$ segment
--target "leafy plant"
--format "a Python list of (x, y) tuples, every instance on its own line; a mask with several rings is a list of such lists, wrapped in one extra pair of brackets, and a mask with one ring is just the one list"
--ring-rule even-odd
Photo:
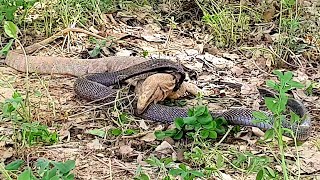
[(175, 121), (175, 129), (164, 131), (156, 131), (155, 134), (156, 138), (161, 140), (167, 137), (172, 137), (175, 139), (181, 139), (185, 135), (192, 139), (199, 139), (197, 138), (206, 139), (216, 139), (219, 134), (223, 134), (226, 132), (225, 125), (228, 123), (223, 119), (219, 118), (217, 119), (213, 119), (207, 107), (202, 105), (200, 105), (193, 108), (190, 108), (188, 112), (188, 117), (176, 118)]
[(31, 167), (27, 167), (23, 172), (19, 171), (22, 167), (24, 165), (24, 161), (19, 159), (14, 161), (9, 164), (5, 166), (6, 173), (17, 174), (18, 174), (18, 180), (39, 180), (37, 179), (46, 180), (60, 179), (67, 180), (73, 180), (74, 178), (74, 174), (70, 172), (75, 168), (75, 161), (73, 160), (68, 160), (65, 162), (61, 162), (51, 161), (46, 159), (40, 158), (42, 159), (38, 159), (35, 165), (37, 169), (37, 171), (32, 171)]
[(3, 20), (10, 21), (14, 21), (15, 19), (15, 13), (16, 13), (18, 9), (21, 10), (23, 10), (23, 14), (22, 17), (26, 17), (25, 16), (29, 8), (30, 8), (39, 0), (0, 0), (0, 22), (1, 24)]
[[(287, 170), (284, 154), (284, 148), (283, 135), (284, 133), (289, 134), (294, 136), (293, 130), (286, 128), (282, 127), (286, 120), (286, 116), (283, 113), (285, 112), (288, 99), (286, 92), (293, 89), (298, 88), (303, 88), (303, 85), (293, 80), (293, 73), (289, 71), (283, 73), (279, 71), (272, 72), (277, 75), (279, 82), (276, 82), (272, 80), (268, 80), (266, 83), (268, 87), (278, 92), (280, 94), (275, 97), (266, 97), (265, 102), (268, 109), (273, 113), (273, 117), (267, 116), (266, 114), (257, 112), (254, 113), (254, 117), (261, 121), (268, 122), (273, 125), (273, 129), (268, 130), (265, 135), (266, 139), (273, 137), (277, 137), (278, 143), (280, 149), (281, 161), (281, 165), (285, 179), (288, 179), (288, 175)], [(299, 117), (295, 113), (291, 112), (291, 121), (295, 122), (299, 121)]]
[(169, 174), (175, 177), (177, 176), (181, 176), (184, 180), (192, 180), (197, 177), (202, 177), (205, 175), (201, 172), (196, 170), (193, 170), (188, 167), (184, 164), (180, 164), (178, 168), (171, 169), (169, 172)]

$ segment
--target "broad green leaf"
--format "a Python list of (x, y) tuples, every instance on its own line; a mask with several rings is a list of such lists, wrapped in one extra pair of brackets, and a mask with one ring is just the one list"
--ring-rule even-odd
[(176, 118), (174, 122), (175, 122), (175, 127), (179, 130), (181, 130), (184, 124), (184, 122), (183, 118)]
[(75, 176), (74, 174), (70, 174), (64, 177), (63, 176), (63, 180), (74, 180)]
[(273, 89), (278, 90), (278, 88), (276, 82), (272, 80), (268, 80), (266, 83), (267, 86)]
[(113, 129), (111, 129), (111, 134), (115, 136), (117, 136), (121, 135), (122, 131), (121, 129), (115, 128)]
[(197, 120), (195, 116), (191, 116), (193, 117), (187, 117), (183, 118), (184, 122), (184, 124), (191, 125), (193, 125), (197, 123)]
[(136, 180), (150, 180), (150, 178), (147, 174), (143, 173), (142, 172), (139, 176), (134, 178)]
[(280, 80), (283, 79), (283, 73), (282, 72), (278, 70), (274, 70), (273, 73), (277, 75)]
[(38, 174), (40, 174), (42, 176), (49, 165), (50, 161), (46, 159), (42, 158), (41, 158), (37, 160), (36, 165), (36, 166), (39, 170), (38, 169)]
[(216, 121), (213, 121), (213, 120), (209, 123), (201, 126), (204, 128), (209, 130), (212, 129), (216, 129), (217, 125)]
[(267, 114), (260, 111), (255, 111), (251, 114), (255, 117), (254, 118), (261, 120), (269, 119), (270, 118), (266, 115)]
[(209, 131), (210, 130), (204, 129), (200, 131), (200, 134), (201, 138), (206, 139), (209, 135)]
[(275, 100), (277, 100), (275, 98), (267, 97), (265, 97), (265, 103), (269, 110), (273, 112), (274, 113), (278, 112), (277, 111), (277, 104)]
[(125, 134), (123, 135), (128, 135), (137, 134), (138, 131), (133, 129), (126, 129), (123, 133)]
[(205, 175), (203, 173), (195, 170), (193, 170), (189, 172), (197, 177), (202, 177)]
[(166, 136), (172, 137), (173, 136), (176, 134), (177, 134), (178, 130), (177, 132), (177, 129), (170, 129), (165, 131)]
[(178, 169), (171, 169), (169, 172), (169, 174), (173, 176), (177, 176), (183, 173), (184, 171), (182, 169), (176, 168)]
[(295, 113), (291, 111), (290, 112), (290, 121), (294, 123), (299, 123), (300, 122), (300, 118), (299, 115), (298, 115)]
[(174, 137), (172, 138), (177, 140), (182, 138), (183, 136), (183, 132), (181, 129), (177, 134), (173, 136)]
[(270, 129), (266, 131), (264, 137), (265, 140), (272, 139), (274, 136), (274, 132), (275, 134), (274, 129)]
[(53, 165), (54, 163), (54, 165), (60, 172), (64, 174), (70, 172), (75, 166), (75, 161), (73, 160), (68, 160), (64, 163), (60, 162), (52, 162)]
[(98, 136), (102, 138), (105, 137), (106, 133), (106, 131), (102, 129), (91, 129), (93, 130), (89, 130), (88, 133), (92, 135)]
[(288, 99), (288, 96), (285, 94), (280, 94), (280, 101), (278, 103), (278, 107), (279, 107), (278, 111), (280, 111), (277, 113), (283, 112), (286, 108), (287, 103)]
[(165, 132), (159, 130), (154, 132), (155, 137), (159, 140), (163, 140), (166, 136), (167, 137)]
[(206, 110), (207, 107), (205, 106), (197, 106), (196, 108), (195, 106), (194, 112), (194, 116), (199, 116), (203, 115)]
[(217, 137), (217, 132), (215, 131), (210, 131), (209, 134), (209, 138), (214, 139), (218, 138)]
[(33, 176), (30, 168), (28, 168), (22, 172), (18, 177), (17, 179), (20, 180), (33, 180)]
[(179, 164), (179, 166), (183, 171), (187, 171), (188, 170), (186, 165), (184, 164)]
[(287, 83), (294, 88), (298, 88), (299, 89), (304, 88), (304, 85), (298, 82), (294, 81), (291, 81)]
[(286, 72), (284, 72), (284, 76), (283, 76), (282, 80), (284, 83), (288, 83), (292, 78), (293, 77), (293, 73), (290, 71)]
[(262, 180), (264, 176), (264, 172), (262, 168), (257, 174), (256, 179), (257, 180)]
[(5, 21), (4, 24), (4, 29), (6, 34), (10, 37), (14, 39), (17, 39), (18, 29), (18, 28), (13, 22), (9, 21)]
[(13, 43), (13, 40), (15, 39), (10, 39), (8, 43), (0, 50), (0, 56), (3, 55), (7, 55)]
[(204, 114), (200, 116), (197, 118), (197, 119), (199, 123), (203, 125), (208, 124), (213, 121), (213, 119), (211, 115), (209, 114)]
[(15, 171), (19, 169), (24, 163), (24, 160), (19, 159), (17, 160), (16, 160), (12, 162), (5, 166), (5, 170), (11, 171), (11, 170)]

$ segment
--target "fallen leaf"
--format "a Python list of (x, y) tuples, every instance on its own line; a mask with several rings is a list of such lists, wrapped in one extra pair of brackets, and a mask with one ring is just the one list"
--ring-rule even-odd
[(144, 120), (143, 120), (139, 122), (139, 127), (140, 127), (145, 130), (148, 130), (149, 128), (146, 124)]
[(124, 146), (120, 146), (119, 151), (120, 154), (123, 155), (127, 155), (133, 152), (134, 149), (132, 148), (128, 145), (122, 145)]
[(0, 102), (3, 102), (7, 99), (11, 98), (14, 92), (15, 91), (10, 88), (1, 87), (0, 90)]
[(152, 142), (156, 140), (156, 135), (155, 137), (154, 132), (151, 132), (149, 133), (139, 139), (147, 142)]
[(172, 146), (173, 145), (170, 145), (167, 141), (163, 141), (160, 145), (156, 147), (155, 151), (158, 152), (165, 154), (173, 154), (171, 153), (175, 151), (174, 150)]
[(263, 137), (265, 133), (259, 128), (255, 127), (252, 127), (252, 130), (253, 134), (259, 137)]
[(222, 57), (233, 60), (236, 60), (240, 58), (239, 55), (236, 54), (222, 53)]
[(244, 72), (242, 68), (235, 66), (231, 68), (231, 72), (237, 76), (241, 76), (239, 75), (243, 74), (243, 72)]
[(92, 142), (87, 144), (87, 146), (89, 149), (98, 150), (102, 150), (105, 148), (101, 145), (103, 144), (100, 144), (99, 139), (95, 139), (93, 140), (92, 141)]

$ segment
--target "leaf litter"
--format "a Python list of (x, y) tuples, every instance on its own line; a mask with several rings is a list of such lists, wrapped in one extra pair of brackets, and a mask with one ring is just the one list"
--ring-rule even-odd
[[(36, 97), (31, 98), (33, 102), (38, 103), (42, 112), (38, 114), (37, 120), (42, 122), (63, 125), (64, 129), (59, 129), (62, 140), (57, 146), (41, 147), (30, 153), (34, 159), (40, 152), (42, 157), (57, 160), (76, 159), (76, 175), (82, 179), (107, 178), (111, 177), (118, 178), (132, 177), (139, 164), (146, 165), (143, 160), (151, 154), (156, 154), (160, 157), (170, 157), (175, 159), (180, 155), (177, 151), (181, 144), (168, 141), (156, 141), (153, 131), (164, 128), (157, 123), (146, 120), (142, 121), (132, 117), (130, 122), (126, 129), (136, 129), (140, 132), (151, 131), (141, 137), (136, 137), (125, 139), (108, 135), (109, 130), (113, 128), (119, 128), (119, 118), (111, 115), (112, 108), (105, 106), (98, 107), (75, 97), (72, 89), (75, 78), (58, 75), (41, 75), (41, 79), (49, 85), (49, 93), (40, 100)], [(143, 38), (127, 39), (129, 45), (113, 47), (116, 55), (131, 55), (137, 52), (130, 46), (134, 43), (136, 49), (149, 51), (148, 57), (160, 57), (174, 60), (178, 59), (183, 65), (192, 71), (197, 72), (198, 80), (187, 80), (198, 85), (204, 90), (207, 95), (215, 97), (213, 101), (209, 100), (205, 101), (212, 110), (219, 110), (234, 106), (258, 109), (259, 103), (257, 87), (263, 84), (266, 79), (273, 78), (267, 73), (272, 67), (272, 59), (268, 53), (256, 52), (251, 59), (239, 54), (223, 52), (215, 47), (208, 48), (200, 46), (194, 39), (164, 32), (158, 24), (149, 24), (136, 29), (129, 27), (122, 23), (118, 24), (113, 18), (112, 23), (117, 26), (102, 32), (115, 37), (122, 37), (133, 32)], [(248, 150), (247, 146), (250, 146), (250, 151), (254, 152), (255, 148), (259, 150), (258, 140), (264, 133), (254, 127), (251, 131), (243, 127), (241, 133), (227, 139), (222, 145), (233, 146)], [(80, 42), (75, 46), (60, 49), (56, 44), (38, 53), (40, 55), (55, 56), (78, 57), (82, 49), (88, 49), (87, 36), (74, 34), (70, 37), (72, 42)], [(310, 140), (299, 147), (302, 162), (301, 166), (304, 173), (312, 173), (320, 171), (319, 157), (320, 158), (319, 150), (314, 147)], [(320, 100), (318, 95), (307, 96), (304, 92), (298, 90), (293, 92), (294, 97), (303, 100), (308, 109), (313, 109), (312, 113), (315, 127), (311, 139), (319, 139), (319, 108)], [(12, 84), (15, 89), (24, 89), (24, 74), (16, 72), (7, 67), (1, 67), (1, 73), (12, 77), (17, 74), (16, 81)], [(305, 82), (311, 79), (320, 82), (320, 72), (309, 74), (302, 68), (294, 71), (298, 81)], [(0, 149), (3, 161), (12, 158), (14, 154), (12, 149), (0, 143)], [(31, 88), (45, 92), (45, 88), (40, 83), (37, 76), (31, 76)], [(227, 85), (219, 85), (214, 82), (225, 82), (241, 84), (241, 90), (237, 91)], [(139, 17), (117, 14), (118, 18), (125, 22), (136, 18), (141, 20), (144, 16)], [(1, 135), (9, 136), (4, 132), (12, 129), (1, 124)], [(50, 99), (56, 104), (54, 111), (46, 105)], [(226, 171), (223, 175), (226, 179), (236, 178), (236, 175), (230, 174)], [(272, 11), (264, 13), (264, 18), (268, 20), (274, 15)], [(2, 89), (5, 99), (11, 95), (9, 89)], [(80, 112), (86, 112), (74, 117), (69, 116)], [(276, 34), (270, 37), (274, 39), (280, 36)], [(143, 167), (145, 171), (152, 172), (149, 168)], [(195, 100), (187, 100), (191, 105)], [(96, 29), (96, 33), (101, 32)]]

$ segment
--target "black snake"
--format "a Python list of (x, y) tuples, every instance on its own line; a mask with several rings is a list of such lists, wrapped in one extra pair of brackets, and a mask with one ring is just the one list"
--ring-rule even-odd
[[(120, 83), (128, 79), (141, 74), (151, 72), (167, 72), (172, 73), (177, 80), (176, 86), (173, 90), (177, 90), (185, 78), (185, 73), (182, 67), (172, 61), (171, 60), (158, 60), (150, 60), (127, 68), (119, 71), (101, 73), (89, 74), (77, 79), (74, 85), (75, 92), (82, 97), (87, 99), (94, 100), (101, 99), (108, 96), (116, 91), (112, 86)], [(310, 136), (311, 124), (311, 119), (307, 110), (303, 104), (297, 100), (290, 97), (287, 104), (289, 108), (303, 119), (302, 123), (298, 124), (289, 122), (287, 119), (282, 122), (283, 127), (291, 129), (295, 133), (298, 140), (305, 140)], [(274, 125), (265, 122), (257, 123), (252, 122), (254, 118), (252, 112), (255, 110), (243, 108), (234, 108), (221, 112), (210, 112), (215, 117), (222, 117), (226, 119), (229, 124), (239, 125), (254, 126), (263, 129), (270, 129)], [(187, 117), (188, 108), (170, 107), (164, 105), (152, 103), (143, 113), (138, 116), (155, 121), (167, 122), (171, 122), (178, 117)], [(264, 89), (259, 89), (260, 93), (265, 96), (274, 96), (271, 91)], [(270, 116), (272, 120), (271, 113), (263, 112)]]

